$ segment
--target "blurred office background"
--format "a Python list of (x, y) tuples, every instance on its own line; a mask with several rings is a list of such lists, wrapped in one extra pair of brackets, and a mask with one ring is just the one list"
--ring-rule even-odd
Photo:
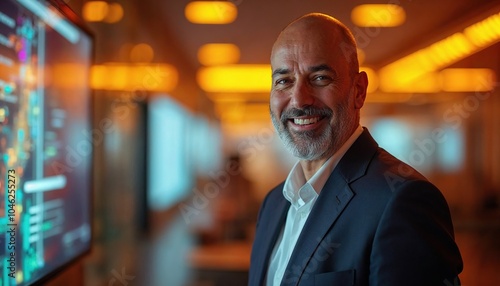
[(271, 125), (268, 110), (270, 80), (269, 55), (274, 39), (288, 22), (308, 12), (323, 12), (335, 16), (351, 28), (358, 42), (360, 63), (369, 76), (369, 93), (362, 114), (362, 125), (367, 126), (382, 146), (423, 173), (441, 189), (451, 207), (457, 240), (466, 264), (461, 278), (464, 285), (500, 285), (500, 131), (500, 97), (498, 85), (500, 70), (500, 1), (475, 0), (411, 1), (322, 1), (274, 0), (189, 1), (121, 0), (98, 1), (66, 0), (67, 4), (84, 19), (95, 37), (95, 61), (91, 75), (94, 94), (93, 129), (90, 133), (94, 147), (94, 242), (91, 254), (55, 279), (52, 285), (69, 285), (75, 278), (84, 285), (245, 285), (254, 226), (259, 205), (268, 190), (283, 180), (295, 161), (283, 148)]

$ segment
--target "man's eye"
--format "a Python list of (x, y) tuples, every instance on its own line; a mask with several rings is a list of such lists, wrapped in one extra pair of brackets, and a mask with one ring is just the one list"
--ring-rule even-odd
[(275, 84), (278, 85), (284, 85), (290, 82), (289, 81), (288, 79), (279, 79), (277, 80), (276, 80)]
[(331, 82), (331, 78), (327, 76), (323, 75), (319, 75), (314, 77), (312, 82), (316, 84), (322, 85), (326, 85), (330, 83)]
[(317, 76), (313, 79), (316, 81), (320, 81), (327, 80), (328, 78), (328, 77), (321, 75)]

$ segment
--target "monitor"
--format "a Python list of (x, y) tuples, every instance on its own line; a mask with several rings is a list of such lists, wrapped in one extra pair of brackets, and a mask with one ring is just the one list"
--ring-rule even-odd
[(43, 281), (89, 251), (91, 246), (91, 197), (92, 183), (91, 170), (93, 147), (91, 117), (91, 101), (89, 84), (89, 73), (91, 66), (93, 39), (90, 33), (78, 22), (67, 6), (59, 2), (40, 0), (2, 0), (0, 8), (0, 214), (0, 258), (2, 267), (0, 285), (31, 285)]
[(205, 188), (210, 188), (213, 184), (205, 184), (199, 190), (196, 185), (197, 179), (212, 180), (217, 180), (220, 172), (222, 153), (222, 134), (220, 128), (202, 116), (195, 115), (171, 96), (164, 94), (152, 95), (148, 102), (147, 133), (147, 155), (147, 206), (150, 210), (157, 211), (166, 210), (187, 199), (188, 208), (192, 206), (193, 199), (189, 200), (189, 196), (197, 200), (196, 196), (204, 196)]
[(147, 184), (148, 188), (147, 193), (148, 206), (151, 210), (158, 211), (167, 209), (187, 197), (194, 185), (195, 175), (190, 164), (190, 158), (188, 141), (189, 139), (188, 132), (190, 129), (191, 114), (180, 104), (168, 96), (153, 96), (149, 102), (148, 111), (148, 175)]

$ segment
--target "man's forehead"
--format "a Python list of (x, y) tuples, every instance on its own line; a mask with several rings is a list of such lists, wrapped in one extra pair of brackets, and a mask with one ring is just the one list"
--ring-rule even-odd
[(302, 28), (291, 28), (284, 31), (279, 35), (276, 41), (273, 46), (273, 48), (279, 48), (283, 46), (291, 46), (295, 45), (304, 46), (308, 44), (317, 44), (321, 42), (327, 42), (332, 43), (340, 41), (340, 34), (337, 30), (317, 28), (308, 28), (304, 27)]
[(315, 56), (326, 56), (329, 54), (336, 54), (340, 48), (340, 43), (342, 39), (337, 35), (339, 33), (329, 32), (323, 32), (319, 31), (310, 31), (302, 33), (286, 33), (281, 35), (277, 40), (273, 46), (271, 56), (271, 61), (275, 58), (281, 58), (293, 56), (302, 56), (306, 55), (310, 57)]
[(341, 56), (341, 49), (336, 45), (323, 44), (324, 45), (307, 42), (303, 44), (297, 43), (292, 43), (288, 45), (281, 45), (274, 48), (271, 57), (271, 64), (273, 68), (283, 65), (290, 65), (299, 64), (302, 66), (314, 66), (322, 64), (330, 64), (339, 61), (339, 56)]

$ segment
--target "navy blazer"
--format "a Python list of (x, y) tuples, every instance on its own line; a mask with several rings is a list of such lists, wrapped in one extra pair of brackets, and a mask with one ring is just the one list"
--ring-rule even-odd
[[(453, 228), (448, 206), (440, 191), (415, 170), (380, 148), (366, 128), (336, 166), (319, 195), (295, 246), (280, 285), (356, 285), (407, 286), (460, 285), (458, 275), (462, 269), (462, 259), (454, 238)], [(260, 209), (252, 251), (248, 285), (264, 285), (271, 253), (285, 222), (290, 203), (284, 198), (282, 192), (284, 183), (281, 183), (267, 195)]]

